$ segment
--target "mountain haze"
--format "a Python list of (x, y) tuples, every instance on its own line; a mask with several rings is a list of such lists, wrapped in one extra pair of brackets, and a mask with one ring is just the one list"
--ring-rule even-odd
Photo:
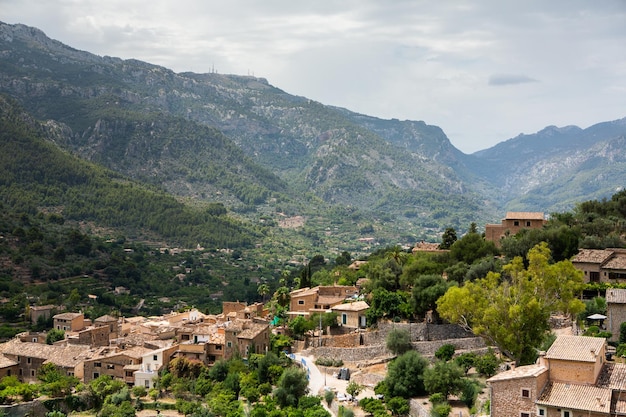
[(441, 129), (421, 121), (384, 120), (288, 94), (262, 78), (238, 75), (181, 73), (140, 61), (98, 56), (72, 48), (49, 38), (36, 28), (0, 23), (0, 92), (10, 96), (34, 117), (57, 125), (53, 143), (75, 155), (123, 175), (189, 201), (220, 202), (249, 221), (276, 224), (287, 215), (304, 217), (304, 235), (321, 245), (359, 250), (358, 239), (375, 236), (384, 244), (411, 243), (420, 239), (437, 240), (445, 226), (465, 230), (472, 221), (481, 224), (500, 220), (506, 210), (551, 212), (569, 209), (577, 202), (609, 196), (626, 182), (626, 166), (623, 155), (626, 120), (602, 123), (586, 129), (549, 127), (533, 135), (522, 135), (468, 156), (454, 147)]

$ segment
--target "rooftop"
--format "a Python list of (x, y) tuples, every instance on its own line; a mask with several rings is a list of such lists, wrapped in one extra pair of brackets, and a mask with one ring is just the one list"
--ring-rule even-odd
[(332, 310), (343, 311), (361, 311), (369, 308), (369, 305), (364, 301), (358, 301), (354, 302), (341, 304), (335, 305), (337, 306), (332, 307)]
[(610, 412), (611, 390), (606, 388), (601, 388), (593, 386), (564, 383), (550, 382), (542, 393), (536, 404), (541, 405), (607, 414)]
[(540, 365), (534, 364), (535, 365), (520, 366), (504, 372), (499, 373), (495, 375), (487, 380), (489, 382), (499, 381), (522, 378), (531, 377), (536, 377), (547, 371), (546, 367)]
[(598, 354), (601, 354), (605, 344), (605, 339), (601, 338), (584, 336), (578, 336), (562, 335), (557, 338), (549, 349), (546, 354), (546, 359), (552, 359), (585, 362), (596, 362)]

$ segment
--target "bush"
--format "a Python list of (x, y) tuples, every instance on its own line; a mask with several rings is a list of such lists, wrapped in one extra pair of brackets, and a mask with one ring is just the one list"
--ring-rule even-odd
[(447, 402), (443, 402), (445, 403), (439, 403), (433, 406), (432, 410), (431, 411), (431, 415), (434, 417), (447, 417), (450, 415), (452, 408)]
[(395, 355), (400, 355), (412, 349), (411, 338), (410, 333), (406, 330), (393, 328), (388, 334), (386, 340), (386, 345), (387, 349)]
[(478, 357), (475, 365), (476, 369), (479, 373), (488, 377), (494, 376), (499, 365), (499, 361), (494, 353), (490, 350), (489, 352), (483, 355)]
[(341, 359), (337, 358), (320, 357), (315, 360), (315, 364), (319, 366), (334, 367), (342, 367), (344, 363)]
[(449, 361), (454, 356), (455, 350), (455, 346), (451, 344), (445, 344), (440, 347), (440, 348), (436, 350), (435, 355), (436, 358), (443, 361)]

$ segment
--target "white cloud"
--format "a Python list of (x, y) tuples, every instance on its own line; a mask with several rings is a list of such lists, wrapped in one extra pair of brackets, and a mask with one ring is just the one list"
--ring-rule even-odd
[(530, 133), (551, 125), (589, 125), (626, 116), (626, 54), (623, 46), (626, 42), (626, 2), (611, 0), (593, 4), (580, 0), (506, 2), (487, 0), (481, 2), (410, 0), (359, 0), (299, 2), (288, 0), (232, 0), (225, 2), (194, 0), (175, 2), (160, 0), (51, 0), (44, 2), (32, 0), (0, 0), (5, 23), (22, 23), (42, 29), (46, 34), (71, 46), (98, 54), (139, 59), (180, 71), (207, 72), (214, 68), (223, 73), (255, 74), (287, 92), (379, 117), (420, 120), (442, 127), (456, 147), (467, 152), (485, 148), (523, 132)]

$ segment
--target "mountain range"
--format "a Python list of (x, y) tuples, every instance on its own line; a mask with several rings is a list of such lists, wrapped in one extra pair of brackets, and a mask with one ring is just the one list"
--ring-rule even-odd
[(438, 240), (447, 226), (464, 232), (471, 223), (499, 222), (506, 211), (566, 211), (585, 200), (608, 198), (626, 184), (626, 118), (598, 124), (587, 128), (550, 126), (534, 134), (521, 135), (468, 156), (453, 146), (441, 128), (419, 121), (383, 120), (289, 94), (258, 77), (209, 73), (179, 73), (144, 62), (97, 55), (74, 49), (48, 37), (37, 28), (0, 23), (0, 92), (32, 118), (41, 121), (45, 139), (70, 156), (98, 165), (139, 184), (155, 188), (189, 205), (223, 204), (230, 214), (245, 224), (265, 227), (263, 233), (275, 240), (302, 238), (314, 246), (353, 251), (365, 250), (374, 238), (380, 244), (413, 243), (417, 240)]

